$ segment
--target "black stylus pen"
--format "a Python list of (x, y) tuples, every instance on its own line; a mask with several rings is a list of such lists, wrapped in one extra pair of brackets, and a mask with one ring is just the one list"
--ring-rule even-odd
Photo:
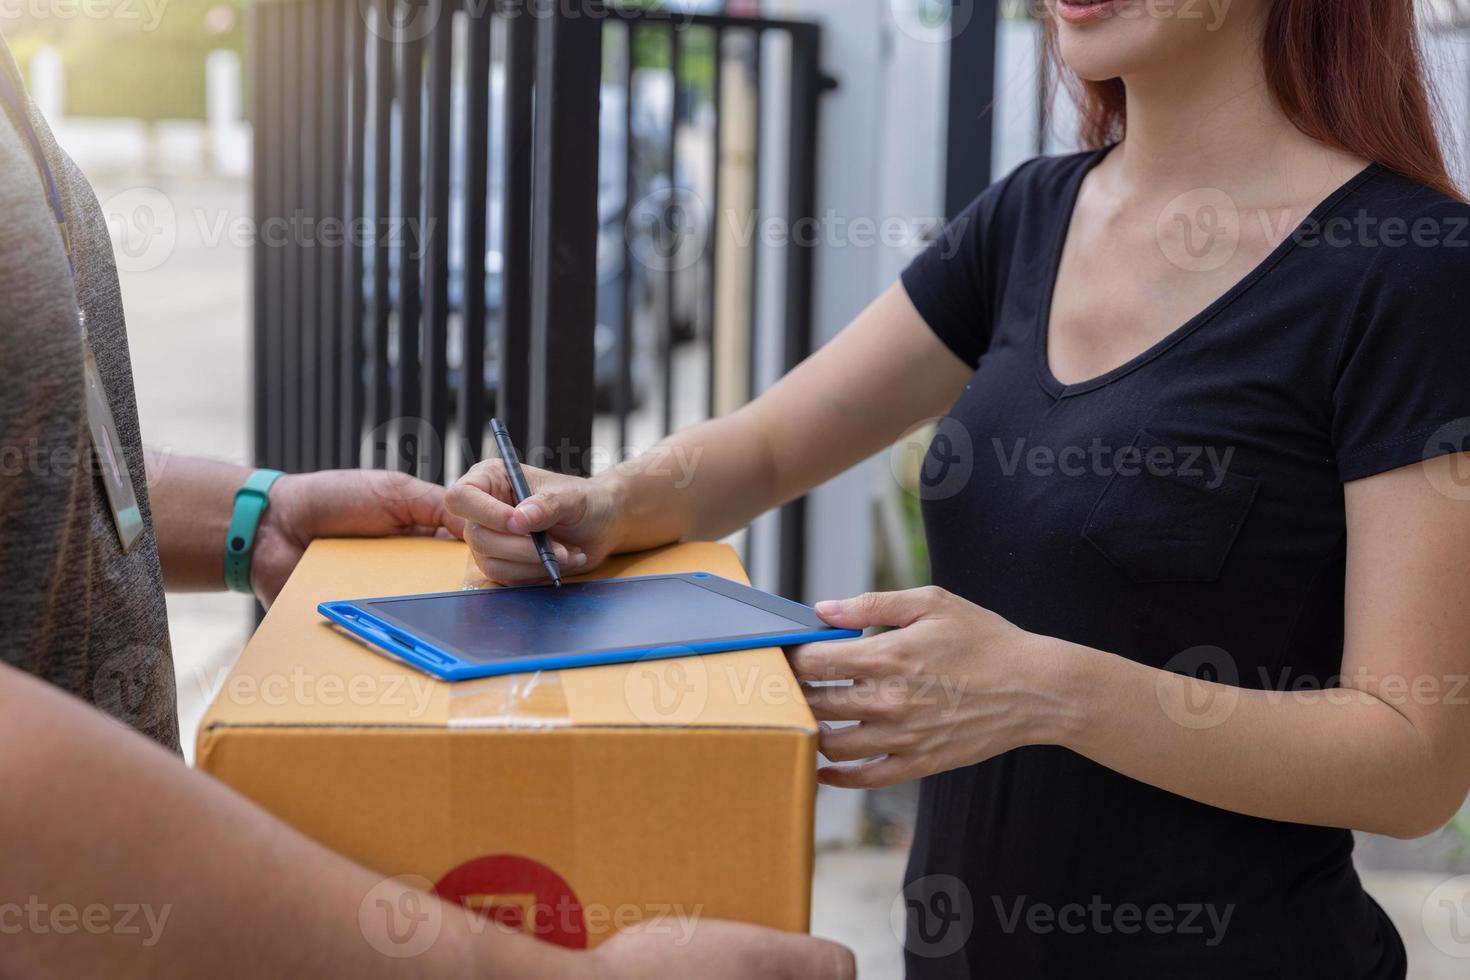
[[(492, 418), (490, 423), (492, 432), (511, 483), (518, 504), (533, 495), (525, 477), (517, 452), (503, 423), (498, 419)], [(559, 588), (562, 583), (560, 569), (546, 532), (536, 531), (530, 535), (539, 557), (553, 584)]]

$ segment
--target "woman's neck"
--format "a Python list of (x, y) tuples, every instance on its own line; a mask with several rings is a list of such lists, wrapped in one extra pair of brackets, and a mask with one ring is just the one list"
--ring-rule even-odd
[(1126, 77), (1126, 135), (1111, 161), (1116, 187), (1131, 196), (1148, 196), (1206, 187), (1219, 188), (1247, 200), (1286, 199), (1317, 194), (1323, 184), (1335, 185), (1360, 168), (1362, 162), (1319, 143), (1298, 130), (1272, 96), (1261, 57), (1259, 32), (1232, 42), (1194, 47), (1186, 62)]

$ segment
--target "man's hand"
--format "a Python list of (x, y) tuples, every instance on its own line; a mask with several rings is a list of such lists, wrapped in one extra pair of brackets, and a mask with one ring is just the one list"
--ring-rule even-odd
[(336, 470), (280, 477), (270, 493), (271, 502), (257, 534), (251, 566), (251, 585), (258, 598), (267, 606), (271, 605), (312, 539), (323, 537), (378, 537), (412, 535), (451, 538), (463, 535), (464, 521), (443, 509), (444, 488), (398, 472), (375, 470)]
[(698, 921), (686, 937), (666, 930), (633, 927), (600, 945), (592, 954), (596, 967), (592, 974), (599, 980), (665, 980), (685, 977), (711, 980), (854, 980), (856, 971), (852, 953), (842, 946), (812, 937), (722, 921)]

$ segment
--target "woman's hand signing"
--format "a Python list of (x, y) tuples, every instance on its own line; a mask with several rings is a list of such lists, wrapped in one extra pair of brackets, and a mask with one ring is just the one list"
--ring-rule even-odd
[(445, 509), (466, 521), (464, 536), (482, 573), (493, 582), (509, 585), (528, 584), (545, 581), (546, 575), (529, 536), (532, 531), (548, 531), (559, 564), (566, 575), (582, 574), (600, 565), (615, 548), (612, 531), (616, 507), (612, 492), (597, 481), (559, 474), (527, 466), (522, 467), (533, 494), (518, 505), (503, 463), (498, 459), (480, 462), (447, 491)]
[[(828, 624), (841, 628), (898, 627), (858, 639), (807, 644), (790, 652), (790, 663), (819, 722), (857, 720), (859, 725), (836, 728), (823, 724), (818, 746), (825, 757), (836, 764), (868, 760), (857, 766), (829, 766), (819, 770), (820, 782), (850, 788), (876, 788), (976, 763), (1024, 745), (1057, 743), (1076, 714), (1064, 693), (1066, 645), (1026, 632), (997, 615), (935, 586), (900, 592), (870, 593), (848, 600), (818, 603), (816, 611)], [(811, 686), (814, 682), (848, 681), (852, 684)]]

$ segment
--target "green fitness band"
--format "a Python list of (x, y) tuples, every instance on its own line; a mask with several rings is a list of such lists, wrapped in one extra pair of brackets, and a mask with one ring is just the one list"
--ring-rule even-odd
[(226, 584), (230, 590), (251, 595), (250, 572), (254, 540), (261, 519), (269, 505), (269, 491), (278, 478), (284, 475), (280, 470), (256, 469), (235, 494), (232, 518), (226, 536), (224, 566)]

